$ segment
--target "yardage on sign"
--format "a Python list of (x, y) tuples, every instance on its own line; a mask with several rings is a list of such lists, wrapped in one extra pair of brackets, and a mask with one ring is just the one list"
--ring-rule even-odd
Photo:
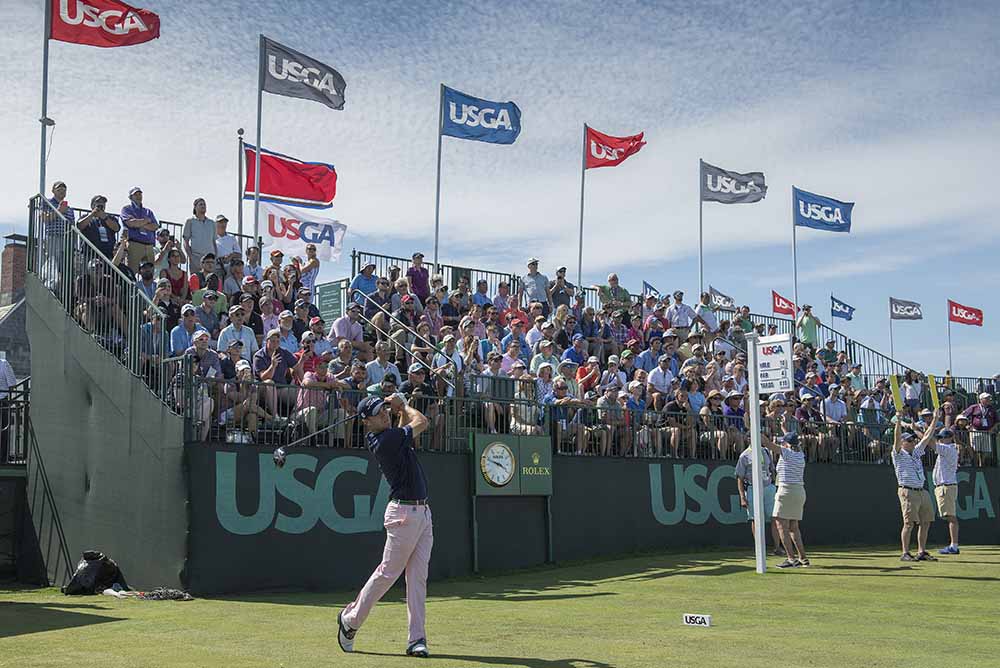
[(794, 389), (794, 376), (792, 370), (792, 357), (791, 334), (785, 334), (768, 337), (762, 337), (755, 342), (757, 353), (757, 378), (758, 390), (763, 393), (783, 392)]

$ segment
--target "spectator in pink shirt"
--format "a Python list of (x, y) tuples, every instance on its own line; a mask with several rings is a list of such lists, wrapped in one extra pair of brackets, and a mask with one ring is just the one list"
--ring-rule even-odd
[(359, 360), (367, 362), (372, 359), (372, 346), (364, 341), (363, 328), (358, 319), (362, 309), (360, 305), (355, 302), (349, 305), (347, 314), (335, 320), (332, 325), (328, 340), (335, 345), (344, 340), (350, 342)]

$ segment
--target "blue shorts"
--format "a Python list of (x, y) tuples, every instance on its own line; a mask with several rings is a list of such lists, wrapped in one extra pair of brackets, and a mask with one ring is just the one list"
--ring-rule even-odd
[[(775, 500), (776, 488), (774, 484), (769, 484), (764, 489), (764, 514), (767, 522), (770, 522), (772, 518)], [(748, 503), (747, 510), (748, 521), (754, 520), (753, 509), (754, 505), (753, 498), (753, 486), (746, 486)]]

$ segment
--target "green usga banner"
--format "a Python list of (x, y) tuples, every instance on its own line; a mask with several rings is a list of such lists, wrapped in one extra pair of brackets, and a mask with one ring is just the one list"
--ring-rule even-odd
[(552, 496), (552, 447), (550, 438), (535, 436), (524, 436), (476, 433), (474, 439), (473, 475), (476, 495), (539, 496)]

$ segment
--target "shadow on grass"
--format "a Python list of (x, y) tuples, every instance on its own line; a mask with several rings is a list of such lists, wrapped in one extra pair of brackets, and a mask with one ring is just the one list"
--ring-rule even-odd
[(62, 629), (80, 627), (123, 620), (121, 618), (90, 614), (74, 611), (80, 609), (103, 610), (107, 608), (92, 604), (4, 602), (0, 602), (0, 638), (3, 638)]
[[(521, 666), (525, 668), (616, 668), (613, 664), (578, 658), (550, 659), (511, 657), (444, 654), (434, 652), (430, 655), (432, 659), (443, 659), (467, 662), (473, 662), (501, 666)], [(372, 652), (356, 651), (355, 654), (372, 656), (399, 657), (399, 654)]]
[[(982, 576), (971, 576), (936, 574), (932, 574), (917, 567), (909, 566), (889, 567), (838, 565), (828, 565), (805, 570), (795, 569), (803, 574), (814, 575), (824, 575), (846, 577), (879, 577), (886, 574), (900, 573), (901, 576), (909, 577), (977, 582), (1000, 582), (1000, 577)], [(870, 571), (868, 572), (829, 572), (831, 571)]]

